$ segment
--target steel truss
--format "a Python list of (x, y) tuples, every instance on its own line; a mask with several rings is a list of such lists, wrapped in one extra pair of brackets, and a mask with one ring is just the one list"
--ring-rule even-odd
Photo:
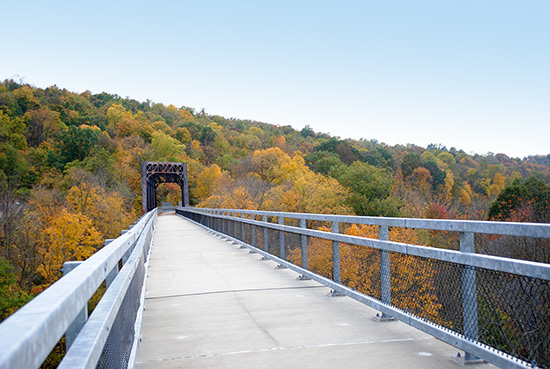
[(176, 183), (180, 186), (182, 194), (182, 202), (183, 206), (189, 206), (188, 182), (187, 169), (187, 163), (163, 162), (142, 162), (142, 205), (144, 213), (149, 211), (157, 207), (156, 194), (156, 190), (159, 184), (164, 183)]

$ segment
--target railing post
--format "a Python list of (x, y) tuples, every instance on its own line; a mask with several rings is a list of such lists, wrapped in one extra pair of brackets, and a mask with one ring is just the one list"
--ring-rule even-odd
[[(341, 270), (340, 251), (340, 247), (339, 241), (332, 241), (333, 270), (333, 281), (341, 285)], [(333, 221), (331, 225), (331, 233), (339, 233), (339, 221)], [(344, 294), (335, 290), (331, 290), (329, 296), (335, 297), (340, 296), (344, 296)]]
[[(86, 303), (82, 310), (78, 314), (74, 320), (70, 325), (67, 330), (65, 334), (66, 340), (66, 350), (68, 350), (75, 340), (88, 319), (88, 307)], [(71, 261), (63, 263), (63, 274), (64, 276), (73, 270), (83, 262), (80, 261)]]
[[(238, 223), (235, 219), (233, 226), (233, 237), (237, 239), (238, 239)], [(234, 218), (238, 218), (236, 212), (233, 212), (233, 216)]]
[[(341, 271), (340, 252), (339, 241), (332, 241), (333, 266), (333, 280), (337, 283), (341, 284)], [(339, 233), (339, 222), (333, 221), (332, 223), (331, 232), (334, 233)]]
[[(245, 225), (244, 221), (243, 221), (241, 225), (241, 240), (244, 242), (246, 242), (246, 232)], [(245, 215), (244, 211), (241, 215), (241, 217), (243, 220), (245, 219)]]
[[(463, 316), (464, 334), (466, 338), (474, 341), (478, 341), (478, 326), (477, 301), (476, 278), (476, 272), (475, 267), (468, 265), (463, 265), (462, 274), (462, 298)], [(460, 232), (460, 251), (466, 253), (475, 253), (474, 233), (470, 232)], [(464, 357), (458, 356), (452, 359), (462, 365), (467, 365), (485, 362), (476, 356), (466, 351)]]
[[(380, 264), (380, 269), (381, 291), (381, 301), (386, 304), (391, 305), (391, 280), (390, 261), (389, 252), (386, 250), (379, 250)], [(379, 240), (384, 241), (389, 241), (389, 233), (388, 226), (379, 225)], [(392, 317), (383, 313), (381, 315), (378, 312), (374, 319), (381, 321), (389, 321), (396, 320)]]
[(223, 217), (224, 225), (223, 223), (224, 230), (223, 234), (229, 235), (229, 222), (227, 218), (229, 212), (225, 211), (223, 212), (224, 218)]
[[(302, 259), (301, 267), (306, 270), (308, 270), (308, 262), (307, 235), (300, 235), (301, 251), (301, 261)], [(307, 222), (306, 218), (300, 218), (300, 227), (305, 229), (306, 227), (307, 229)], [(303, 275), (299, 275), (298, 279), (303, 280), (309, 280), (310, 278)]]
[[(264, 251), (268, 253), (269, 253), (269, 247), (268, 232), (268, 228), (264, 226), (263, 229), (263, 241)], [(267, 223), (268, 222), (268, 218), (267, 215), (264, 214), (262, 218), (263, 223)], [(267, 260), (267, 258), (263, 257), (262, 260)]]
[[(107, 274), (105, 282), (107, 290), (116, 277), (118, 273), (118, 262), (108, 274)], [(106, 246), (112, 242), (114, 240), (112, 239), (105, 239), (104, 242), (104, 246)]]
[[(256, 245), (255, 230), (255, 226), (253, 225), (251, 225), (251, 244), (254, 248)], [(250, 218), (251, 220), (255, 220), (255, 214), (253, 213), (251, 213)]]
[[(284, 231), (279, 231), (279, 257), (284, 260), (286, 260), (285, 239)], [(278, 224), (283, 225), (284, 225), (284, 217), (282, 216), (278, 216)], [(282, 269), (286, 268), (286, 267), (282, 265), (278, 265), (277, 268)]]
[[(284, 231), (279, 231), (279, 257), (284, 260), (286, 260), (285, 244), (285, 240)], [(284, 225), (284, 217), (280, 216), (278, 218), (278, 224), (283, 225)]]

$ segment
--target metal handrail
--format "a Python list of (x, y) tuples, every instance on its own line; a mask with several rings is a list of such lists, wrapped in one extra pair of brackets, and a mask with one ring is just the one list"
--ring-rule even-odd
[[(176, 212), (278, 263), (339, 292), (380, 311), (385, 315), (391, 316), (465, 351), (466, 362), (472, 362), (480, 358), (503, 368), (532, 368), (537, 367), (535, 362), (527, 362), (480, 342), (478, 335), (478, 312), (476, 292), (476, 268), (483, 269), (540, 281), (550, 281), (550, 264), (486, 255), (476, 254), (474, 247), (474, 233), (550, 239), (550, 224), (515, 223), (501, 222), (367, 217), (229, 209), (218, 209), (178, 207)], [(389, 252), (394, 252), (458, 265), (461, 269), (462, 305), (464, 325), (464, 334), (408, 312), (392, 304)], [(381, 299), (366, 295), (341, 284), (340, 243), (370, 247), (380, 251), (380, 267)], [(460, 251), (388, 241), (388, 227), (399, 227), (458, 232), (460, 236)], [(321, 276), (309, 270), (307, 264), (307, 237), (313, 237), (332, 241), (333, 279)], [(339, 223), (375, 225), (379, 227), (379, 240), (342, 234), (338, 233)], [(285, 259), (285, 233), (299, 234), (302, 252), (302, 267), (298, 266)], [(279, 255), (270, 254), (268, 246), (268, 230), (274, 231), (279, 240)], [(323, 221), (332, 223), (331, 233), (307, 228), (307, 221)], [(255, 228), (263, 232), (263, 250), (255, 246), (256, 238)], [(284, 224), (284, 218), (301, 220), (299, 227)], [(249, 227), (250, 235), (246, 235), (245, 226)], [(248, 236), (251, 244), (247, 243)]]
[(156, 208), (142, 217), (137, 224), (128, 231), (97, 252), (68, 274), (56, 282), (0, 324), (0, 368), (4, 369), (29, 368), (37, 368), (41, 365), (81, 311), (86, 308), (88, 301), (108, 275), (117, 265), (122, 258), (130, 252), (147, 229), (153, 224), (152, 220), (156, 219), (157, 211)]
[[(511, 273), (530, 277), (550, 280), (550, 264), (515, 259), (502, 257), (465, 252), (390, 241), (385, 241), (356, 236), (328, 232), (268, 222), (257, 221), (235, 216), (227, 216), (214, 213), (208, 213), (212, 218), (227, 219), (238, 222), (291, 233), (357, 245), (375, 248), (380, 250), (398, 252), (402, 254), (423, 257), (493, 270)], [(530, 228), (538, 235), (529, 237), (550, 238), (550, 224), (534, 224), (526, 223), (526, 226), (536, 226)], [(380, 226), (388, 226), (388, 218), (381, 218), (380, 223), (374, 223), (375, 217), (368, 218), (369, 223), (360, 223), (361, 217), (345, 217), (348, 223), (365, 224)], [(262, 215), (275, 216), (290, 218), (289, 213), (259, 212), (231, 210), (227, 212)], [(303, 213), (304, 218), (291, 217), (295, 219), (320, 220), (320, 216)], [(201, 210), (213, 210), (211, 209), (201, 209), (185, 208), (185, 211), (193, 212), (197, 214), (206, 214)], [(339, 216), (333, 216), (322, 220), (343, 222)], [(501, 232), (506, 229), (504, 222), (493, 222), (500, 227)], [(485, 227), (486, 231), (479, 233), (493, 234), (489, 227)], [(420, 227), (418, 221), (416, 228), (433, 230), (435, 228)], [(411, 219), (417, 221), (424, 220), (431, 224), (430, 219)], [(510, 235), (516, 227), (512, 227), (506, 235)], [(513, 232), (514, 236), (528, 232)], [(474, 229), (472, 222), (467, 229)], [(393, 224), (392, 227), (406, 227)], [(454, 229), (453, 232), (465, 232)], [(450, 221), (460, 223), (464, 221)], [(523, 223), (514, 223), (515, 226)], [(442, 229), (448, 231), (451, 229)]]
[(550, 238), (550, 224), (515, 222), (483, 221), (473, 220), (429, 219), (414, 218), (380, 217), (305, 213), (280, 212), (237, 209), (190, 208), (185, 208), (186, 210), (193, 209), (198, 209), (202, 212), (214, 215), (223, 213), (228, 214), (243, 214), (273, 217), (280, 217), (292, 219), (303, 219), (320, 221), (383, 226), (445, 231), (462, 232), (469, 232), (481, 234), (486, 234), (516, 236), (524, 236), (536, 238)]

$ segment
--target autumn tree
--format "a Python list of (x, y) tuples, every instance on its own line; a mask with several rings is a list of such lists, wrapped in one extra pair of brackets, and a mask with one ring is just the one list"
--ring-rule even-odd
[(82, 214), (73, 214), (62, 208), (60, 213), (56, 215), (48, 226), (44, 231), (44, 242), (39, 252), (43, 259), (41, 264), (39, 270), (46, 284), (50, 284), (54, 282), (61, 276), (60, 271), (65, 261), (75, 261), (84, 260), (92, 255), (102, 244), (103, 240), (100, 234), (94, 226), (89, 218)]
[(520, 212), (525, 208), (532, 207), (533, 210), (531, 215), (523, 220), (533, 222), (550, 222), (550, 188), (541, 180), (535, 177), (531, 177), (523, 182), (516, 180), (503, 190), (492, 204), (489, 211), (489, 219), (496, 220), (509, 220), (515, 213)]
[[(392, 252), (390, 256), (390, 266), (392, 305), (419, 316), (441, 324), (450, 324), (441, 317), (442, 306), (438, 299), (435, 287), (437, 272), (433, 261), (408, 255)], [(340, 243), (341, 275), (342, 283), (347, 286), (365, 294), (380, 299), (380, 255), (379, 250), (366, 247)], [(309, 270), (329, 278), (333, 278), (332, 241), (318, 238), (309, 238), (308, 245), (308, 264)], [(389, 241), (398, 242), (418, 245), (420, 243), (415, 231), (411, 229), (392, 227), (389, 233)], [(345, 235), (378, 239), (378, 227), (369, 225), (357, 225), (353, 224), (345, 230)], [(299, 248), (294, 248), (289, 251), (289, 260), (301, 266), (301, 252)], [(331, 232), (328, 227), (319, 227), (320, 231)]]
[(212, 190), (214, 183), (222, 174), (221, 168), (217, 164), (213, 164), (209, 167), (205, 167), (199, 175), (197, 179), (197, 186), (195, 190), (195, 196), (201, 199), (206, 199), (212, 194)]
[(87, 217), (95, 228), (103, 238), (115, 238), (120, 235), (120, 230), (125, 229), (137, 215), (134, 212), (125, 210), (123, 197), (118, 192), (106, 192), (103, 188), (85, 183), (81, 183), (80, 185), (74, 186), (69, 190), (66, 199), (67, 204), (70, 211), (76, 214), (81, 214)]
[(178, 161), (178, 157), (185, 153), (185, 145), (182, 144), (177, 140), (160, 131), (158, 131), (152, 134), (152, 141), (151, 145), (153, 158), (156, 160), (167, 161)]
[(35, 110), (29, 111), (25, 114), (24, 118), (27, 124), (27, 129), (25, 133), (28, 144), (35, 147), (39, 145), (43, 141), (52, 139), (59, 133), (67, 128), (65, 124), (61, 121), (57, 112), (45, 109)]

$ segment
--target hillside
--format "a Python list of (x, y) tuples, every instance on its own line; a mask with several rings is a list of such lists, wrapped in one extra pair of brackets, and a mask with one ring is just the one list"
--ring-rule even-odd
[[(103, 239), (115, 237), (141, 213), (141, 185), (140, 170), (142, 161), (182, 161), (188, 163), (191, 204), (199, 206), (346, 214), (469, 219), (489, 219), (541, 222), (548, 222), (550, 211), (550, 155), (511, 158), (503, 154), (471, 155), (459, 149), (431, 145), (426, 148), (412, 145), (389, 146), (375, 141), (343, 139), (314, 131), (308, 126), (299, 131), (291, 127), (211, 115), (188, 108), (145, 101), (141, 102), (111, 94), (74, 93), (54, 86), (44, 89), (7, 80), (0, 84), (0, 282), (0, 318), (6, 316), (24, 301), (57, 279), (63, 260), (84, 260), (102, 245)], [(165, 184), (159, 188), (159, 201), (176, 201), (180, 198), (178, 186)]]

